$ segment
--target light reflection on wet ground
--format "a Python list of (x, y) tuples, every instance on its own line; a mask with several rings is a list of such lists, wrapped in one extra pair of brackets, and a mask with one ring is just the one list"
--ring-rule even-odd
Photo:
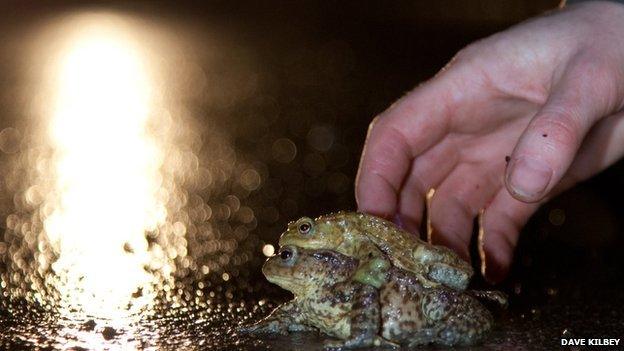
[[(233, 297), (229, 299), (223, 296), (208, 300), (192, 301), (177, 305), (165, 304), (157, 305), (152, 314), (141, 316), (137, 324), (118, 329), (111, 329), (104, 323), (94, 325), (87, 320), (75, 320), (59, 319), (43, 311), (37, 311), (32, 307), (19, 302), (12, 303), (10, 308), (4, 304), (0, 318), (0, 326), (4, 332), (0, 335), (0, 347), (7, 349), (69, 349), (80, 350), (94, 348), (124, 349), (201, 350), (230, 350), (234, 349), (249, 350), (261, 349), (290, 350), (320, 350), (325, 338), (310, 333), (292, 334), (288, 336), (257, 338), (237, 336), (234, 329), (240, 323), (247, 323), (262, 317), (269, 313), (276, 305), (275, 301), (284, 301), (284, 297), (263, 299)], [(517, 306), (518, 298), (512, 301), (511, 311), (497, 315), (497, 325), (483, 344), (461, 350), (552, 350), (558, 346), (560, 337), (622, 337), (622, 299), (612, 298), (621, 294), (610, 292), (594, 294), (592, 299), (555, 299), (544, 305), (524, 309)], [(608, 304), (604, 303), (606, 297), (611, 297)]]
[[(308, 3), (302, 9), (276, 7), (275, 12), (212, 9), (209, 5), (178, 14), (169, 7), (160, 14), (135, 12), (132, 18), (153, 33), (152, 40), (142, 41), (154, 53), (175, 42), (175, 49), (157, 59), (165, 92), (159, 95), (157, 139), (168, 146), (161, 181), (168, 216), (158, 229), (146, 235), (147, 250), (167, 258), (170, 270), (157, 266), (148, 272), (156, 279), (152, 291), (158, 297), (139, 310), (127, 309), (115, 321), (70, 305), (60, 312), (47, 302), (58, 301), (58, 286), (51, 271), (39, 270), (33, 256), (50, 248), (39, 244), (42, 218), (32, 215), (39, 210), (27, 200), (38, 194), (32, 190), (32, 161), (51, 152), (36, 145), (39, 140), (28, 125), (36, 117), (29, 107), (40, 104), (41, 97), (28, 94), (38, 83), (35, 73), (23, 67), (24, 41), (17, 23), (4, 32), (9, 39), (0, 57), (6, 68), (0, 71), (0, 101), (5, 108), (0, 123), (0, 177), (0, 202), (6, 230), (0, 241), (0, 292), (0, 348), (9, 349), (225, 349), (283, 349), (318, 350), (323, 340), (316, 335), (296, 335), (267, 340), (235, 336), (235, 326), (261, 318), (289, 297), (263, 280), (258, 268), (288, 220), (354, 207), (352, 195), (353, 180), (368, 121), (404, 91), (435, 72), (460, 46), (497, 28), (453, 28), (448, 23), (427, 26), (384, 18), (349, 16), (349, 7), (324, 14), (322, 6)], [(499, 324), (485, 344), (474, 350), (549, 350), (558, 347), (562, 332), (581, 337), (623, 337), (622, 266), (621, 211), (617, 201), (622, 195), (620, 164), (601, 178), (553, 201), (528, 225), (511, 278), (501, 288), (513, 295), (509, 312), (498, 317)], [(131, 302), (144, 297), (148, 290), (135, 289), (127, 299)], [(46, 176), (49, 163), (34, 169)], [(120, 246), (121, 254), (133, 255), (132, 248)], [(40, 56), (31, 61), (40, 67)]]

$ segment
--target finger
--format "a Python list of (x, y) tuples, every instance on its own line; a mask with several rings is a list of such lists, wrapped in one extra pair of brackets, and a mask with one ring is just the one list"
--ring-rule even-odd
[(624, 145), (624, 121), (623, 114), (618, 114), (610, 117), (599, 123), (589, 134), (579, 151), (577, 157), (564, 177), (540, 203), (524, 203), (514, 198), (504, 189), (500, 191), (485, 212), (483, 220), (483, 236), (480, 243), (484, 250), (485, 258), (481, 263), (482, 274), (491, 282), (500, 282), (507, 274), (513, 259), (514, 253), (519, 235), (522, 228), (542, 203), (571, 187), (581, 181), (590, 177), (614, 162), (622, 156), (623, 152), (621, 145)]
[(483, 250), (485, 257), (482, 257), (481, 268), (482, 275), (489, 281), (494, 283), (499, 282), (506, 276), (512, 261), (519, 234), (521, 229), (531, 216), (539, 207), (540, 203), (526, 203), (513, 198), (505, 188), (501, 187), (490, 204), (486, 207), (481, 221), (482, 225), (479, 241), (479, 245)]
[(429, 189), (437, 187), (451, 172), (460, 158), (454, 143), (443, 141), (426, 152), (414, 160), (410, 173), (401, 190), (398, 203), (398, 216), (405, 229), (411, 232), (418, 232), (420, 228), (424, 211), (425, 197)]
[(462, 164), (456, 167), (448, 177), (437, 189), (432, 201), (430, 218), (434, 230), (433, 241), (437, 244), (443, 244), (453, 249), (465, 258), (469, 258), (469, 246), (473, 228), (473, 222), (479, 212), (502, 186), (502, 181), (497, 175), (501, 175), (504, 164), (499, 165), (497, 170), (494, 166), (486, 167), (480, 163)]
[(541, 200), (562, 178), (571, 164), (585, 136), (593, 124), (602, 116), (606, 115), (615, 107), (612, 89), (616, 87), (608, 83), (614, 79), (607, 74), (603, 73), (599, 67), (588, 64), (575, 64), (572, 69), (566, 72), (543, 107), (531, 121), (521, 137), (513, 152), (506, 173), (505, 181), (508, 190), (516, 199), (526, 202), (535, 202)]
[(390, 217), (396, 213), (397, 205), (397, 196), (406, 177), (413, 159), (438, 141), (444, 136), (448, 122), (449, 108), (448, 91), (443, 90), (444, 80), (435, 79), (417, 88), (394, 104), (371, 123), (362, 155), (356, 181), (356, 199), (359, 210), (386, 217)]
[(604, 169), (611, 165), (624, 156), (624, 110), (605, 118), (592, 128), (585, 139), (579, 151), (577, 156), (559, 186), (562, 190), (566, 189), (579, 182), (589, 178)]
[[(483, 225), (483, 237), (480, 243), (484, 250), (485, 258), (481, 265), (482, 273), (487, 279), (493, 282), (499, 282), (506, 276), (512, 261), (520, 230), (538, 208), (538, 203), (528, 204), (515, 199), (503, 188), (487, 208), (482, 221)], [(560, 183), (543, 199), (542, 203), (579, 182), (589, 178), (618, 160), (624, 155), (624, 112), (620, 112), (603, 119), (591, 129), (584, 141), (574, 161)]]
[(396, 213), (398, 194), (409, 171), (411, 161), (433, 146), (448, 134), (451, 117), (468, 116), (485, 106), (491, 97), (489, 90), (482, 88), (484, 78), (468, 64), (466, 60), (454, 60), (432, 79), (418, 87), (395, 103), (371, 123), (362, 155), (356, 180), (356, 199), (359, 210), (386, 217), (391, 217)]

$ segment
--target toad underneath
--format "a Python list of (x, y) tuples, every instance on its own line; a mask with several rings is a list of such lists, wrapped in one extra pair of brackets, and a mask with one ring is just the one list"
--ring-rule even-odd
[(346, 348), (405, 345), (410, 346), (427, 344), (454, 345), (470, 345), (480, 341), (492, 326), (492, 315), (474, 296), (478, 296), (502, 303), (506, 300), (500, 293), (484, 291), (458, 291), (444, 286), (425, 288), (413, 273), (393, 267), (386, 271), (385, 283), (378, 288), (352, 279), (359, 266), (358, 259), (330, 250), (311, 250), (285, 245), (278, 254), (268, 259), (263, 267), (263, 273), (269, 281), (293, 293), (294, 299), (276, 308), (268, 317), (253, 325), (239, 329), (244, 333), (260, 334), (267, 333), (272, 334), (314, 330), (342, 340), (328, 343), (327, 347)]

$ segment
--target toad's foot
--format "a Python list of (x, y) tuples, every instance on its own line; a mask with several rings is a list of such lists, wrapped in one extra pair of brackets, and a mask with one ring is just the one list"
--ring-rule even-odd
[(264, 334), (285, 335), (289, 332), (312, 331), (316, 331), (318, 329), (302, 324), (301, 313), (296, 299), (281, 305), (274, 309), (269, 316), (252, 325), (239, 327), (237, 331), (241, 334)]
[(493, 302), (499, 305), (501, 308), (506, 309), (508, 306), (508, 298), (506, 294), (502, 292), (498, 291), (492, 291), (472, 290), (468, 290), (469, 294), (470, 294), (478, 299), (489, 301)]
[(378, 336), (372, 337), (358, 337), (344, 341), (329, 340), (325, 342), (325, 350), (341, 350), (363, 348), (370, 347), (388, 349), (396, 349), (400, 346)]
[(408, 349), (416, 348), (417, 346), (421, 346), (433, 343), (437, 339), (437, 335), (440, 331), (440, 328), (424, 328), (419, 331), (409, 336)]
[(422, 265), (430, 280), (441, 284), (459, 291), (465, 290), (474, 272), (469, 263), (456, 256), (450, 249), (444, 247), (436, 246), (419, 245), (412, 253), (413, 258)]
[(416, 277), (425, 289), (437, 288), (441, 286), (441, 284), (431, 279), (430, 279), (421, 273), (415, 273)]
[(238, 327), (237, 332), (243, 335), (258, 335), (262, 334), (267, 335), (288, 335), (288, 326), (276, 320), (263, 320), (259, 322), (252, 325)]
[(237, 329), (237, 332), (243, 335), (286, 335), (290, 332), (307, 332), (311, 331), (318, 332), (318, 329), (310, 326), (294, 322), (288, 323), (273, 319), (264, 319), (252, 325), (246, 326), (242, 326)]
[(457, 268), (445, 263), (437, 262), (430, 265), (429, 269), (428, 276), (432, 281), (438, 282), (456, 290), (461, 291), (465, 290), (470, 280), (470, 276), (468, 272), (457, 269)]

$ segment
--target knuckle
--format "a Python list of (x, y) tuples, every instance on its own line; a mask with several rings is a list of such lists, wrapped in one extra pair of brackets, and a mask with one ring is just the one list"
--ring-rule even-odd
[(394, 124), (387, 119), (380, 115), (373, 120), (369, 126), (368, 139), (374, 143), (374, 147), (377, 151), (376, 154), (383, 158), (385, 162), (397, 162), (396, 157), (406, 157), (410, 159), (414, 157), (412, 154), (409, 140), (405, 133)]
[(514, 218), (504, 211), (495, 211), (496, 219), (494, 220), (488, 220), (485, 225), (484, 232), (484, 239), (486, 243), (491, 243), (493, 240), (498, 242), (499, 250), (502, 250), (508, 253), (512, 253), (517, 243), (517, 241), (521, 228), (525, 225), (518, 218)]
[(478, 214), (479, 208), (470, 205), (469, 201), (460, 193), (451, 196), (450, 200), (451, 200), (454, 206), (457, 210), (457, 214), (467, 218), (474, 218)]
[(506, 252), (511, 252), (515, 248), (516, 242), (514, 239), (517, 235), (517, 231), (510, 231), (509, 229), (495, 228), (488, 228), (485, 232), (485, 240), (490, 241), (489, 239), (496, 238), (499, 242), (499, 250), (503, 250)]
[(377, 116), (373, 118), (368, 127), (368, 135), (370, 136), (373, 130), (374, 130), (379, 127), (379, 125), (382, 120), (382, 115), (377, 115)]
[(480, 41), (478, 41), (470, 44), (459, 50), (451, 62), (470, 62), (474, 60), (483, 50), (483, 46), (482, 46)]
[[(470, 244), (470, 237), (469, 232), (472, 231), (472, 221), (471, 217), (466, 217), (466, 209), (459, 209), (447, 209), (444, 214), (444, 217), (436, 213), (441, 211), (432, 211), (431, 218), (431, 223), (434, 229), (435, 236), (440, 237), (440, 236), (446, 239), (462, 245), (467, 246)], [(449, 218), (453, 218), (450, 221)]]
[(606, 84), (605, 88), (608, 88), (610, 84), (614, 81), (614, 74), (615, 70), (603, 59), (593, 58), (587, 59), (581, 58), (577, 64), (575, 70), (579, 78), (584, 78), (587, 82), (596, 84)]
[[(604, 57), (596, 57), (596, 55), (582, 55), (577, 58), (574, 66), (570, 71), (572, 79), (579, 88), (580, 91), (589, 92), (593, 92), (592, 99), (604, 107), (604, 115), (610, 112), (616, 107), (618, 98), (621, 95), (624, 88), (620, 82), (622, 78), (622, 68), (619, 66), (614, 66), (608, 58)], [(596, 50), (588, 50), (592, 53)]]
[(502, 42), (491, 37), (487, 38), (481, 39), (471, 43), (458, 51), (451, 61), (449, 65), (452, 64), (457, 66), (476, 67), (487, 65), (492, 58), (499, 56), (500, 52), (508, 49), (504, 47)]
[(383, 113), (373, 118), (368, 127), (368, 138), (377, 138), (381, 137), (384, 139), (384, 143), (391, 141), (396, 137), (401, 137), (394, 126), (394, 123), (392, 123), (392, 119), (387, 113)]
[(496, 229), (486, 230), (485, 231), (485, 247), (487, 254), (486, 263), (490, 259), (494, 259), (498, 265), (508, 266), (512, 263), (514, 251), (515, 250), (517, 234), (513, 232), (505, 231)]
[[(506, 233), (507, 240), (508, 239), (516, 238), (518, 234), (524, 225), (527, 220), (516, 213), (510, 213), (506, 211), (498, 211), (497, 215), (501, 233)], [(511, 247), (515, 246), (515, 241), (510, 241), (509, 243)]]

